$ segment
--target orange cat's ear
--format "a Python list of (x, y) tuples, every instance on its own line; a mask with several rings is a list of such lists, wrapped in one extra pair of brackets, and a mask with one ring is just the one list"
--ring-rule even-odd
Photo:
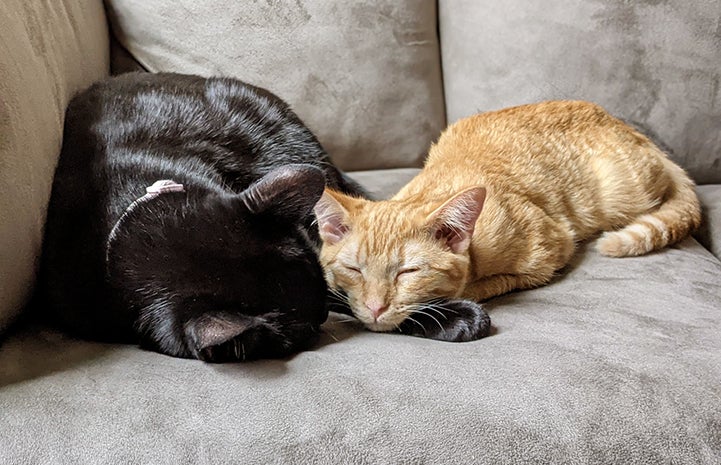
[(340, 241), (350, 229), (348, 225), (348, 212), (335, 197), (343, 195), (326, 189), (314, 208), (314, 212), (317, 219), (320, 237), (323, 241), (330, 244), (334, 244)]
[(474, 187), (463, 191), (451, 198), (429, 215), (428, 220), (433, 237), (444, 242), (454, 253), (461, 253), (466, 251), (470, 245), (476, 222), (482, 210), (486, 195), (486, 189), (482, 187)]

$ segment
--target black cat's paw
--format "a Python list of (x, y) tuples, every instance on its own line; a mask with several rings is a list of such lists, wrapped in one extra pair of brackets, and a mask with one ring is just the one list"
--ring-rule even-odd
[(400, 324), (400, 333), (421, 337), (451, 342), (465, 342), (479, 339), (488, 336), (491, 328), (491, 320), (481, 304), (469, 300), (453, 299), (419, 306), (418, 310)]
[(319, 326), (304, 322), (285, 321), (282, 325), (272, 320), (278, 315), (270, 313), (260, 317), (250, 317), (246, 315), (230, 315), (226, 314), (221, 317), (204, 317), (187, 323), (188, 340), (187, 342), (194, 357), (210, 363), (245, 362), (259, 359), (282, 358), (308, 347), (317, 340), (320, 330)]
[(242, 338), (238, 337), (219, 344), (198, 348), (197, 353), (197, 359), (210, 363), (221, 363), (245, 361), (249, 358), (246, 352), (245, 345)]

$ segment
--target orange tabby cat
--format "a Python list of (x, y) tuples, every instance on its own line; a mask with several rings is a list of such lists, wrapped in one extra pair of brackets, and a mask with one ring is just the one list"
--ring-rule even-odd
[[(546, 284), (570, 259), (577, 243), (606, 230), (596, 244), (601, 254), (618, 257), (644, 254), (685, 238), (700, 223), (700, 208), (691, 179), (650, 140), (594, 104), (577, 101), (552, 101), (474, 115), (449, 126), (431, 148), (424, 169), (391, 200), (371, 202), (327, 190), (315, 208), (323, 244), (320, 257), (330, 288), (345, 291), (352, 313), (372, 331), (402, 330), (409, 320), (418, 322), (418, 334), (449, 340), (469, 340), (487, 335), (488, 319), (466, 321), (466, 317), (483, 313), (477, 302), (517, 289), (526, 289)], [(416, 320), (421, 315), (442, 331), (434, 330)], [(458, 323), (467, 326), (457, 332)]]

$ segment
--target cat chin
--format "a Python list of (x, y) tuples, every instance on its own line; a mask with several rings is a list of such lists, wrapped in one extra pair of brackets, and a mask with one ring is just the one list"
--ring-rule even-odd
[(396, 331), (403, 322), (407, 318), (407, 314), (396, 312), (392, 310), (387, 311), (381, 316), (380, 321), (375, 321), (368, 312), (359, 312), (351, 307), (351, 314), (357, 319), (369, 330), (375, 332), (387, 332)]
[(388, 332), (396, 330), (400, 322), (396, 323), (386, 322), (368, 322), (361, 320), (367, 329), (376, 332)]

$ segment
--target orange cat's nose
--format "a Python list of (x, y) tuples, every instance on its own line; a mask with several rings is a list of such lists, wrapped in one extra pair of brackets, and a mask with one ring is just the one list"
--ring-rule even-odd
[(380, 315), (387, 310), (388, 306), (379, 301), (367, 301), (365, 304), (368, 309), (371, 313), (373, 317), (376, 322)]

